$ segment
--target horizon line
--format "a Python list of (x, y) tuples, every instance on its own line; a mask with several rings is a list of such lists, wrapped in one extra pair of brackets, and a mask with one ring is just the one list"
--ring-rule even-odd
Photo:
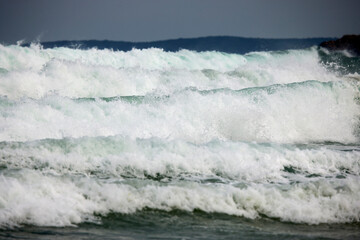
[[(62, 42), (72, 42), (93, 41), (104, 41), (113, 42), (134, 43), (146, 43), (163, 42), (167, 41), (188, 40), (202, 39), (209, 38), (236, 38), (241, 39), (262, 40), (305, 40), (310, 39), (308, 40), (315, 39), (338, 39), (342, 37), (320, 37), (288, 38), (272, 38), (250, 37), (237, 36), (225, 35), (207, 35), (209, 36), (190, 37), (186, 37), (172, 38), (159, 40), (145, 41), (131, 41), (123, 40), (101, 39), (93, 39), (71, 40), (52, 40), (42, 41), (39, 39), (28, 41), (24, 39), (19, 40), (14, 43), (0, 43), (2, 44), (9, 45), (13, 45), (17, 44), (22, 45), (22, 44), (41, 43)], [(351, 34), (345, 34), (342, 36), (349, 35), (353, 35)]]

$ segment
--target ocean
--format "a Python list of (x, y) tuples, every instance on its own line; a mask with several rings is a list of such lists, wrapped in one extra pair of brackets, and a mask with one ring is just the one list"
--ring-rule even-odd
[(259, 48), (239, 49), (194, 49), (198, 44), (171, 49), (145, 45), (137, 48), (121, 49), (107, 46), (107, 42), (96, 42), (89, 46), (89, 42), (65, 42), (34, 44), (0, 45), (0, 239), (360, 239), (360, 58), (346, 51), (330, 52), (315, 45), (313, 40), (305, 44), (276, 42), (257, 41)]

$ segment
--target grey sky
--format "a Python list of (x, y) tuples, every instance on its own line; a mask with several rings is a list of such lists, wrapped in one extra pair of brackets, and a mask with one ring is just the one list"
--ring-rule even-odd
[(68, 40), (102, 39), (133, 41), (147, 41), (180, 38), (221, 35), (272, 38), (332, 37), (339, 37), (345, 34), (360, 34), (360, 0), (218, 0), (181, 0), (126, 0), (122, 1), (108, 0), (63, 0), (59, 1), (45, 0), (0, 0), (0, 42), (7, 43), (13, 43), (19, 40), (33, 41), (39, 38), (41, 41)]

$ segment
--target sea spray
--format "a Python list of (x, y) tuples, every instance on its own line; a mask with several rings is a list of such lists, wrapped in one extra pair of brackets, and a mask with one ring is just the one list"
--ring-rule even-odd
[(133, 50), (128, 52), (119, 52), (108, 50), (98, 50), (94, 49), (84, 50), (63, 48), (43, 49), (39, 45), (34, 45), (28, 48), (17, 46), (0, 46), (0, 95), (13, 99), (25, 97), (36, 98), (41, 98), (48, 95), (57, 94), (61, 96), (73, 98), (88, 97), (106, 97), (144, 95), (154, 93), (170, 94), (176, 91), (189, 87), (194, 87), (200, 90), (208, 90), (220, 88), (229, 88), (235, 90), (251, 87), (265, 86), (275, 84), (282, 84), (312, 80), (325, 82), (339, 80), (338, 76), (330, 73), (320, 64), (318, 54), (316, 49), (269, 53), (265, 52), (255, 52), (244, 55), (230, 54), (215, 52), (204, 52), (198, 53), (186, 50), (182, 50), (176, 53), (166, 52), (160, 49)]

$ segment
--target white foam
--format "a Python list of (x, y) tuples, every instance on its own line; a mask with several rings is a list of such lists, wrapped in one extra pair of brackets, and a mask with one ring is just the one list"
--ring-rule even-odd
[[(360, 151), (344, 151), (322, 147), (303, 149), (280, 145), (265, 145), (242, 143), (220, 142), (213, 142), (202, 145), (196, 145), (181, 141), (163, 141), (158, 139), (136, 140), (120, 137), (54, 140), (45, 140), (38, 142), (1, 144), (0, 153), (1, 163), (11, 169), (37, 169), (42, 172), (63, 175), (71, 174), (90, 175), (101, 177), (105, 176), (120, 177), (133, 176), (142, 179), (148, 176), (154, 177), (161, 175), (164, 179), (171, 178), (181, 178), (186, 177), (190, 180), (205, 180), (214, 178), (220, 181), (239, 181), (262, 182), (268, 181), (286, 184), (296, 181), (309, 181), (303, 176), (308, 175), (315, 175), (319, 177), (324, 177), (340, 175), (346, 177), (345, 169), (349, 174), (360, 175)], [(287, 167), (295, 170), (298, 174), (290, 174), (283, 169)]]
[(107, 183), (89, 178), (73, 178), (71, 182), (69, 178), (45, 176), (34, 171), (25, 170), (0, 178), (0, 197), (0, 227), (14, 226), (20, 224), (28, 224), (44, 226), (67, 226), (89, 220), (93, 221), (93, 214), (106, 214), (111, 211), (121, 213), (130, 213), (147, 208), (169, 211), (175, 209), (190, 211), (197, 209), (210, 213), (215, 212), (223, 213), (251, 218), (257, 218), (260, 214), (286, 221), (314, 224), (323, 223), (338, 223), (359, 221), (360, 211), (360, 204), (358, 200), (360, 196), (359, 179), (354, 177), (345, 180), (323, 181), (291, 185), (284, 188), (280, 186), (268, 186), (253, 184), (247, 187), (238, 188), (234, 186), (218, 184), (207, 185), (185, 182), (166, 186), (149, 184), (137, 184)]
[(154, 137), (172, 139), (180, 139), (195, 143), (203, 143), (216, 139), (240, 141), (291, 143), (319, 142), (328, 141), (348, 143), (354, 143), (358, 141), (359, 107), (357, 103), (358, 90), (357, 83), (336, 82), (327, 84), (316, 82), (307, 82), (296, 85), (278, 86), (262, 89), (250, 89), (239, 92), (229, 91), (205, 94), (189, 90), (175, 94), (169, 97), (158, 98), (149, 96), (136, 105), (123, 100), (108, 102), (99, 100), (95, 101), (76, 101), (54, 96), (38, 100), (9, 101), (5, 100), (1, 111), (0, 122), (0, 141), (25, 141), (48, 138), (112, 136), (117, 135), (128, 136), (132, 138), (147, 138)]
[(0, 86), (0, 95), (13, 99), (25, 97), (40, 98), (50, 94), (55, 94), (72, 98), (87, 97), (100, 97), (142, 95), (154, 92), (160, 92), (167, 94), (188, 87), (195, 87), (199, 89), (206, 89), (223, 88), (238, 89), (282, 83), (300, 82), (307, 80), (330, 81), (340, 79), (336, 75), (328, 72), (319, 62), (319, 58), (315, 49), (292, 51), (288, 53), (251, 53), (246, 55), (228, 54), (216, 52), (203, 52), (199, 53), (186, 50), (175, 52), (165, 52), (160, 49), (133, 50), (128, 52), (90, 49), (84, 50), (63, 48), (43, 49), (37, 45), (32, 45), (31, 47), (7, 46), (0, 45)]

